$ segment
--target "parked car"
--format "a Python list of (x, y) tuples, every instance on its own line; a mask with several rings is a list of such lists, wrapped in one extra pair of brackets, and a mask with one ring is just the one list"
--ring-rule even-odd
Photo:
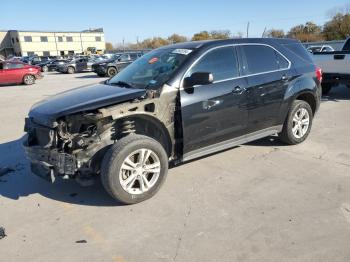
[(60, 65), (64, 65), (64, 64), (69, 62), (71, 60), (67, 59), (56, 59), (52, 60), (48, 60), (48, 61), (37, 64), (37, 65), (41, 67), (41, 71), (43, 72), (56, 71), (58, 66)]
[(98, 63), (95, 63), (92, 67), (94, 72), (99, 76), (106, 76), (111, 77), (115, 75), (121, 71), (129, 65), (134, 61), (143, 55), (143, 53), (141, 52), (133, 52), (131, 53), (124, 53), (116, 56), (110, 60), (102, 61)]
[(58, 72), (71, 74), (79, 72), (90, 72), (92, 71), (92, 67), (91, 67), (96, 61), (97, 60), (92, 58), (88, 58), (82, 57), (84, 58), (77, 58), (70, 61), (66, 63), (59, 65), (57, 65), (57, 69), (56, 69)]
[(34, 66), (29, 65), (18, 61), (2, 61), (4, 62), (0, 62), (0, 83), (1, 85), (8, 84), (21, 84), (30, 85), (34, 84), (36, 79), (42, 78), (40, 67)]
[(103, 84), (97, 84), (68, 91), (38, 103), (30, 111), (25, 126), (28, 138), (24, 145), (33, 172), (41, 177), (53, 181), (58, 177), (81, 179), (91, 177), (100, 176), (103, 184), (109, 194), (118, 201), (129, 204), (140, 202), (153, 196), (159, 189), (165, 180), (169, 161), (175, 165), (261, 138), (276, 134), (286, 143), (294, 145), (303, 142), (308, 136), (311, 129), (313, 118), (319, 107), (321, 94), (321, 72), (314, 64), (307, 50), (297, 40), (264, 38), (262, 39), (234, 39), (184, 43), (163, 47), (150, 52), (139, 59)]
[(311, 53), (320, 52), (331, 52), (335, 51), (332, 46), (326, 45), (318, 45), (316, 46), (310, 46), (306, 49)]
[(345, 42), (343, 46), (341, 51), (325, 52), (317, 52), (313, 54), (314, 61), (323, 71), (323, 75), (322, 90), (323, 94), (328, 94), (332, 88), (340, 84), (344, 84), (350, 88), (350, 37)]

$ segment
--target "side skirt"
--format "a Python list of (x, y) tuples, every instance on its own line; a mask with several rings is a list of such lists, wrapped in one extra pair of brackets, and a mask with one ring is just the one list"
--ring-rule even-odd
[(275, 126), (265, 129), (261, 130), (245, 135), (225, 141), (211, 145), (206, 147), (189, 152), (183, 155), (183, 157), (182, 161), (185, 162), (207, 155), (211, 154), (231, 148), (239, 145), (243, 144), (269, 136), (274, 134), (279, 133), (282, 131), (283, 125), (277, 125), (279, 126)]

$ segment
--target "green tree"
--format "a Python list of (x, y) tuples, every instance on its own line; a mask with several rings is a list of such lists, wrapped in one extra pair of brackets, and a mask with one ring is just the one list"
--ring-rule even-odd
[(326, 40), (340, 40), (344, 39), (350, 35), (350, 14), (348, 13), (344, 14), (340, 13), (337, 13), (337, 14), (333, 16), (331, 20), (324, 25), (323, 30), (323, 34)]
[(201, 31), (201, 32), (194, 34), (192, 38), (192, 41), (196, 41), (205, 40), (211, 39), (211, 36), (209, 32), (207, 31)]
[(298, 25), (291, 28), (287, 35), (288, 37), (297, 39), (303, 42), (315, 41), (319, 41), (323, 40), (322, 29), (321, 27), (317, 25), (312, 22), (306, 22), (308, 23)]
[(285, 36), (285, 32), (283, 30), (277, 29), (272, 29), (268, 31), (265, 34), (265, 36), (275, 38), (284, 38)]
[(213, 39), (228, 39), (232, 37), (231, 34), (232, 33), (228, 30), (214, 30), (210, 32), (210, 38)]
[(167, 38), (169, 39), (167, 39), (169, 43), (179, 43), (188, 41), (187, 37), (177, 34), (173, 33), (175, 34), (172, 34), (172, 35)]

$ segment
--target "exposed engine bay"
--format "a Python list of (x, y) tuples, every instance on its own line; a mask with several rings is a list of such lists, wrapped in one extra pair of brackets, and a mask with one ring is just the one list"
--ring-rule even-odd
[(178, 90), (166, 85), (162, 90), (148, 90), (145, 96), (118, 104), (72, 114), (61, 117), (52, 124), (53, 128), (44, 126), (36, 123), (35, 119), (27, 118), (25, 127), (28, 137), (24, 144), (25, 149), (30, 160), (32, 171), (36, 174), (52, 182), (59, 176), (66, 178), (88, 178), (99, 174), (101, 162), (106, 151), (113, 143), (126, 136), (134, 134), (144, 134), (157, 140), (163, 145), (170, 159), (175, 159), (177, 154), (175, 154), (177, 137), (181, 135), (175, 133), (175, 122), (181, 121), (181, 116), (176, 111), (178, 100)]

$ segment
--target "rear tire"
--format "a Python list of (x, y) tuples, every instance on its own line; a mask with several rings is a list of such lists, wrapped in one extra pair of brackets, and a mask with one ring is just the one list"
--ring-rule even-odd
[(49, 70), (47, 66), (43, 66), (42, 68), (42, 72), (48, 72)]
[(118, 73), (118, 70), (114, 67), (109, 67), (107, 70), (107, 75), (108, 77), (112, 77)]
[(141, 202), (150, 198), (156, 194), (165, 180), (168, 170), (168, 157), (162, 145), (155, 140), (149, 137), (141, 135), (131, 134), (116, 142), (107, 152), (103, 159), (101, 169), (101, 177), (102, 183), (107, 192), (115, 199), (125, 204), (133, 204)]
[(278, 135), (280, 139), (287, 144), (292, 145), (298, 144), (306, 140), (310, 132), (312, 126), (313, 114), (312, 110), (310, 106), (307, 102), (300, 100), (295, 100), (292, 104), (290, 110), (283, 126), (282, 132)]
[(330, 91), (332, 89), (332, 85), (330, 84), (322, 84), (322, 93), (323, 95), (327, 95)]
[(35, 83), (35, 77), (32, 75), (25, 75), (23, 78), (23, 83), (26, 85), (31, 85)]
[(75, 68), (71, 66), (70, 65), (67, 69), (67, 73), (70, 74), (76, 73), (75, 72)]

